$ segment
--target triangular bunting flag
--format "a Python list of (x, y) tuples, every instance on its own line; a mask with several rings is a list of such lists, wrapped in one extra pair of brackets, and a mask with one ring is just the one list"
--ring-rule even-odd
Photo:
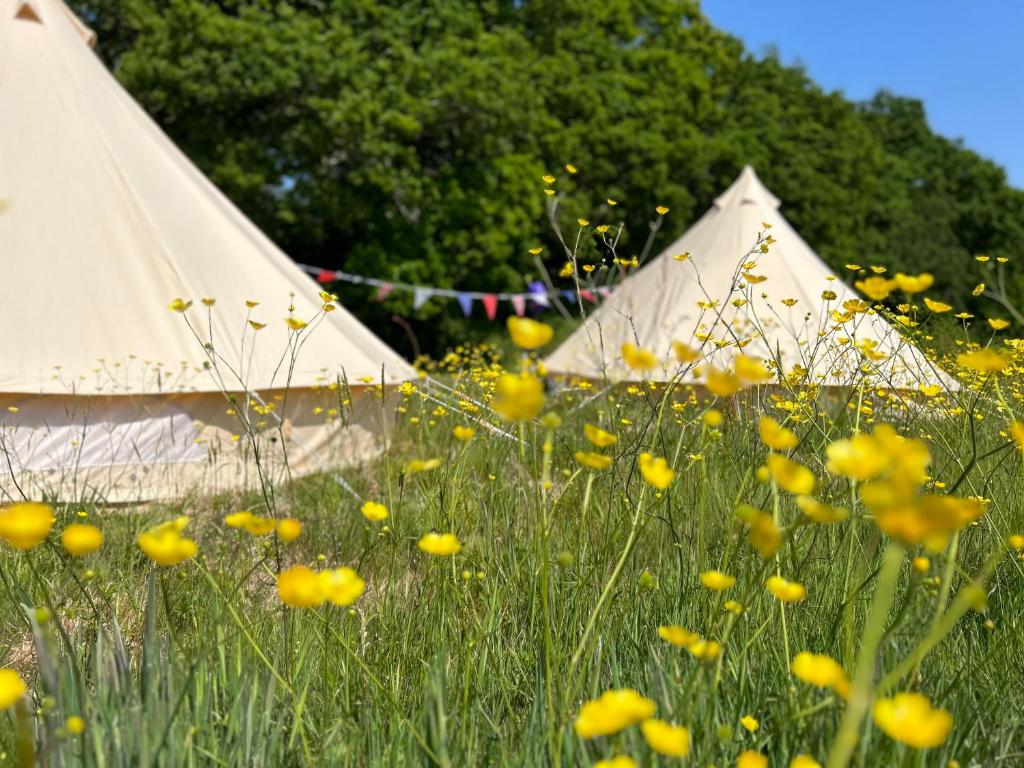
[(460, 306), (465, 317), (470, 317), (472, 310), (473, 298), (471, 294), (465, 293), (458, 293), (456, 298)]
[(337, 279), (335, 271), (327, 270), (321, 270), (316, 277), (317, 283), (324, 284), (332, 282)]
[(481, 299), (483, 305), (488, 318), (488, 319), (493, 320), (495, 319), (498, 305), (498, 297), (493, 294), (484, 294)]
[(376, 301), (382, 301), (393, 291), (394, 287), (391, 283), (381, 283), (374, 297)]
[(416, 287), (414, 290), (413, 305), (414, 310), (420, 309), (431, 297), (433, 293), (429, 288), (423, 287)]
[(587, 289), (580, 289), (579, 293), (581, 297), (591, 302), (592, 303), (596, 303), (596, 299), (594, 293)]
[(515, 294), (510, 298), (516, 315), (520, 317), (524, 316), (526, 307), (526, 297), (521, 294)]
[(603, 286), (596, 289), (598, 294), (606, 299), (611, 293), (611, 288), (607, 286)]

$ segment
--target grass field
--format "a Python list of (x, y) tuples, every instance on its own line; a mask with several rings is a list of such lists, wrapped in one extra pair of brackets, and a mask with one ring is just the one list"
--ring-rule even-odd
[[(679, 763), (651, 748), (680, 751), (678, 730), (662, 744), (633, 725), (654, 705), (657, 718), (687, 727), (688, 762), (694, 765), (758, 765), (754, 751), (783, 766), (799, 755), (865, 765), (1007, 765), (1024, 763), (1020, 672), (1024, 663), (1024, 564), (1005, 543), (1024, 526), (1020, 454), (1004, 434), (1009, 418), (994, 401), (991, 377), (980, 377), (976, 389), (917, 408), (894, 408), (868, 391), (783, 411), (763, 388), (706, 403), (673, 386), (566, 390), (548, 397), (543, 410), (562, 418), (521, 422), (506, 435), (477, 426), (468, 442), (452, 435), (481, 414), (442, 410), (411, 387), (403, 397), (391, 448), (377, 464), (345, 473), (359, 500), (328, 476), (313, 476), (279, 489), (278, 514), (302, 520), (301, 537), (254, 536), (223, 521), (239, 509), (259, 510), (260, 497), (217, 499), (127, 511), (57, 508), (55, 530), (84, 517), (104, 531), (101, 550), (73, 559), (51, 538), (35, 548), (2, 556), (5, 663), (32, 683), (33, 699), (3, 714), (0, 739), (7, 763), (27, 756), (27, 737), (47, 765), (587, 765), (620, 754), (647, 766)], [(990, 500), (979, 519), (941, 532), (930, 553), (909, 535), (890, 539), (866, 510), (855, 482), (825, 468), (827, 445), (879, 422), (925, 438), (931, 457), (926, 490)], [(757, 429), (764, 411), (788, 420), (800, 443), (786, 453), (817, 476), (817, 499), (851, 510), (843, 521), (816, 524), (797, 507), (784, 473), (763, 482), (767, 448)], [(868, 701), (916, 690), (952, 716), (952, 727), (931, 750), (917, 750), (889, 735), (871, 715)], [(317, 569), (351, 565), (366, 582), (366, 591), (349, 605), (285, 606), (275, 587), (279, 572), (301, 562)], [(199, 553), (172, 566), (156, 567), (134, 543), (143, 530), (181, 514), (192, 517), (183, 534), (199, 544)], [(802, 651), (831, 655), (843, 669), (844, 685), (817, 663), (818, 687), (793, 674), (791, 661)], [(610, 689), (632, 689), (645, 698), (592, 712), (594, 738), (579, 719), (584, 702)], [(636, 455), (667, 456), (676, 474), (663, 490), (644, 479)], [(429, 555), (416, 544), (430, 530), (454, 532), (462, 546), (457, 555)], [(764, 585), (774, 572), (806, 587), (806, 599), (782, 603)], [(451, 380), (465, 391), (493, 388), (496, 371), (481, 366)], [(724, 592), (703, 586), (700, 575), (716, 569), (736, 579)], [(578, 450), (609, 456), (610, 467), (596, 472), (572, 457)], [(602, 450), (584, 436), (588, 422), (619, 438)], [(373, 522), (360, 513), (362, 498), (384, 504), (389, 517)], [(928, 732), (926, 711), (890, 727)], [(410, 472), (413, 459), (440, 461), (434, 469)], [(673, 626), (720, 644), (696, 643)], [(837, 757), (838, 743), (851, 736), (848, 753)], [(756, 519), (742, 504), (766, 511)]]
[[(56, 506), (54, 527), (32, 533), (31, 511), (9, 507), (0, 527), (9, 544), (0, 560), (3, 662), (30, 684), (27, 697), (6, 677), (0, 688), (0, 763), (97, 766), (482, 765), (612, 765), (813, 765), (1024, 765), (1024, 563), (1013, 546), (1024, 527), (1021, 454), (1012, 438), (1013, 408), (1019, 413), (1021, 354), (1007, 347), (995, 366), (965, 361), (965, 391), (909, 402), (862, 385), (841, 395), (814, 397), (812, 390), (756, 387), (722, 398), (670, 384), (600, 389), (583, 385), (541, 395), (531, 374), (505, 374), (478, 356), (454, 355), (438, 375), (459, 391), (447, 408), (424, 396), (425, 385), (405, 387), (388, 451), (372, 465), (342, 472), (355, 495), (325, 475), (278, 487), (271, 512), (258, 494), (119, 510)], [(71, 523), (96, 524), (105, 537), (100, 550), (72, 557), (58, 535)], [(187, 528), (166, 527), (144, 554), (138, 536), (181, 515), (192, 518)], [(455, 534), (460, 551), (444, 555), (448, 541), (422, 542), (430, 531)], [(322, 571), (350, 566), (330, 583), (292, 566)], [(299, 519), (302, 535), (265, 520)], [(474, 404), (490, 397), (502, 420)], [(888, 438), (881, 424), (890, 424), (908, 439)], [(768, 413), (792, 432), (759, 419)]]

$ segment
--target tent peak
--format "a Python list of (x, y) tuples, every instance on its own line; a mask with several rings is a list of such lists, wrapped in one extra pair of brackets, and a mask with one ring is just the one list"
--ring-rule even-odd
[(715, 206), (719, 209), (724, 209), (736, 205), (753, 204), (776, 210), (780, 204), (780, 200), (771, 193), (760, 180), (750, 164), (744, 166), (740, 174), (730, 187), (715, 200)]
[[(11, 18), (15, 20), (31, 22), (46, 25), (48, 21), (52, 21), (58, 14), (69, 22), (80, 37), (90, 47), (94, 47), (96, 42), (96, 36), (93, 30), (89, 27), (61, 0), (16, 0), (12, 4), (15, 10)], [(4, 5), (11, 6), (0, 0), (0, 18), (2, 18)]]

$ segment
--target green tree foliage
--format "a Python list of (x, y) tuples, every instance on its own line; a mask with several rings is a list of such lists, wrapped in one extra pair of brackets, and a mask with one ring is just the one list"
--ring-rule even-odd
[[(1024, 192), (1008, 186), (1003, 170), (957, 143), (930, 132), (921, 103), (883, 93), (864, 105), (818, 88), (801, 69), (747, 53), (739, 41), (709, 25), (694, 0), (443, 0), (391, 3), (374, 0), (77, 0), (72, 4), (100, 34), (99, 50), (124, 84), (196, 163), (294, 258), (392, 279), (474, 289), (520, 289), (537, 268), (527, 249), (545, 242), (553, 269), (559, 267), (539, 178), (571, 161), (581, 172), (557, 182), (566, 214), (627, 226), (626, 256), (642, 247), (655, 203), (672, 208), (658, 241), (663, 245), (693, 222), (747, 162), (785, 202), (785, 215), (836, 270), (851, 262), (935, 273), (938, 295), (962, 307), (965, 283), (981, 281), (973, 254), (1018, 255), (1024, 238)], [(435, 301), (415, 314), (430, 348), (464, 332), (456, 306)], [(388, 308), (356, 302), (358, 311), (389, 337), (386, 309), (409, 310), (399, 297)], [(1008, 276), (1014, 299), (1024, 299), (1024, 271)]]

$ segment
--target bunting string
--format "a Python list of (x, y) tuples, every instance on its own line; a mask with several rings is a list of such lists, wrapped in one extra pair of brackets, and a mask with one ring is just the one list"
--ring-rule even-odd
[(591, 289), (572, 289), (551, 291), (540, 281), (532, 282), (529, 290), (522, 292), (506, 292), (502, 291), (488, 292), (452, 289), (392, 281), (307, 265), (299, 264), (300, 269), (313, 276), (320, 285), (338, 281), (377, 288), (374, 299), (381, 302), (395, 290), (413, 293), (413, 309), (419, 309), (431, 299), (437, 297), (455, 299), (466, 317), (470, 316), (475, 302), (480, 302), (488, 318), (492, 320), (496, 317), (499, 301), (509, 301), (516, 315), (521, 316), (525, 314), (528, 300), (538, 307), (549, 308), (552, 298), (562, 298), (568, 301), (575, 301), (578, 296), (592, 303), (611, 294), (611, 288), (604, 286)]

